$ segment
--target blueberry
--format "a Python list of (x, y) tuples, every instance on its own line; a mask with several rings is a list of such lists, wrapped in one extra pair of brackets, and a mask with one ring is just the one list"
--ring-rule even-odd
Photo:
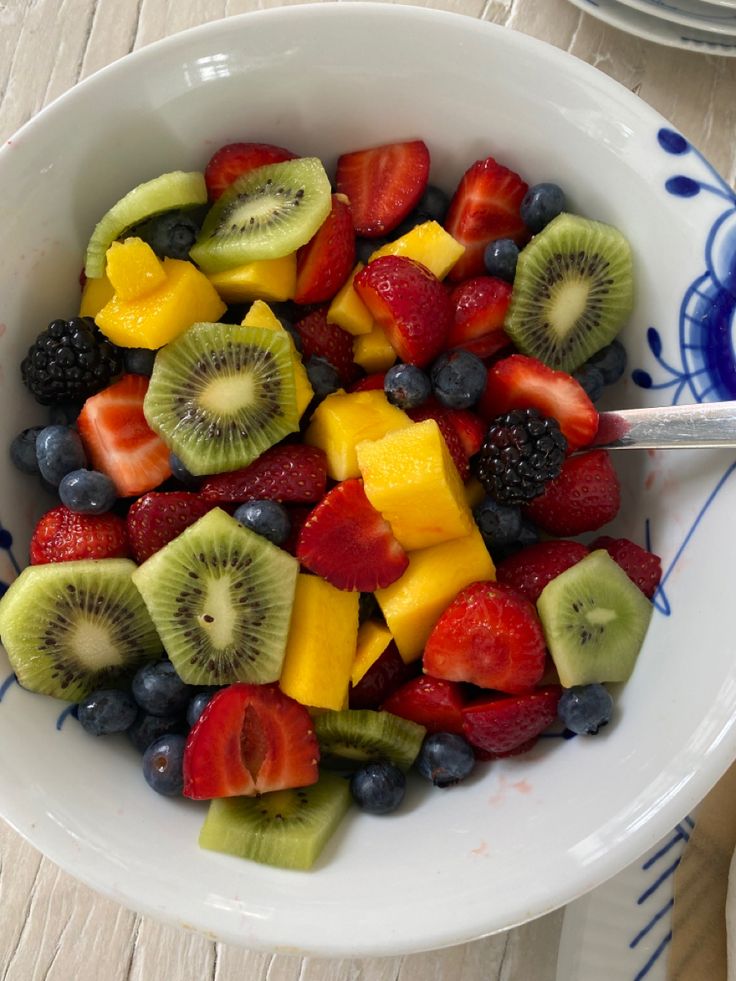
[(182, 734), (185, 730), (185, 725), (180, 714), (157, 716), (142, 711), (141, 710), (127, 732), (128, 737), (133, 745), (140, 753), (144, 753), (148, 746), (156, 740), (165, 735), (174, 734)]
[(291, 530), (291, 524), (289, 516), (285, 508), (277, 502), (270, 500), (253, 500), (240, 505), (235, 511), (233, 515), (236, 520), (245, 527), (266, 538), (276, 545), (282, 545), (287, 539)]
[(186, 712), (186, 719), (187, 723), (190, 727), (194, 726), (199, 719), (204, 709), (215, 694), (214, 690), (210, 691), (205, 691), (197, 693), (190, 701)]
[(520, 507), (499, 504), (492, 497), (485, 497), (473, 510), (473, 517), (488, 548), (509, 545), (517, 540), (522, 530), (522, 519)]
[(415, 210), (421, 215), (424, 221), (434, 220), (440, 224), (443, 224), (446, 217), (450, 202), (449, 196), (441, 189), (433, 185), (428, 184)]
[(278, 319), (284, 329), (291, 337), (294, 343), (296, 350), (301, 354), (303, 350), (303, 345), (302, 338), (295, 326), (289, 319), (281, 315)]
[(613, 709), (613, 699), (605, 687), (597, 683), (571, 687), (562, 692), (558, 705), (558, 716), (565, 726), (574, 733), (594, 735), (611, 720)]
[(165, 796), (178, 796), (182, 794), (183, 786), (183, 761), (186, 736), (174, 734), (163, 736), (148, 746), (143, 755), (143, 774), (150, 787), (157, 792)]
[(71, 426), (76, 422), (82, 407), (80, 403), (70, 402), (62, 402), (49, 406), (49, 425), (58, 425)]
[(36, 444), (37, 438), (43, 427), (35, 426), (25, 429), (12, 440), (9, 451), (11, 460), (15, 467), (20, 471), (27, 474), (38, 474), (39, 470), (36, 452)]
[(189, 252), (197, 238), (201, 224), (198, 212), (175, 210), (151, 218), (137, 228), (135, 233), (150, 245), (154, 252), (161, 258), (167, 257), (183, 260), (188, 258)]
[(455, 784), (467, 777), (474, 768), (475, 760), (473, 749), (464, 737), (451, 733), (440, 732), (426, 736), (416, 761), (416, 765), (419, 773), (438, 787), (447, 787)]
[(482, 361), (475, 355), (462, 349), (443, 353), (434, 363), (431, 370), (431, 380), (434, 392), (438, 400), (447, 407), (456, 409), (467, 408), (475, 404), (483, 393), (486, 383), (487, 373)]
[(155, 350), (144, 348), (129, 348), (124, 350), (124, 363), (125, 371), (128, 373), (150, 377), (152, 373), (156, 354)]
[(361, 592), (359, 599), (359, 621), (361, 624), (366, 621), (380, 616), (380, 609), (373, 593)]
[(432, 390), (430, 379), (422, 369), (412, 364), (397, 364), (387, 370), (384, 380), (384, 390), (388, 401), (401, 409), (409, 409), (418, 407), (428, 399)]
[(601, 397), (604, 391), (605, 385), (601, 371), (593, 365), (589, 363), (585, 363), (580, 368), (573, 372), (573, 378), (575, 378), (584, 390), (592, 402), (598, 401)]
[(350, 781), (350, 788), (353, 799), (363, 811), (374, 814), (384, 814), (394, 811), (401, 803), (405, 795), (406, 785), (405, 775), (396, 764), (386, 761), (368, 763), (354, 772)]
[(356, 262), (367, 264), (374, 252), (390, 241), (388, 238), (372, 238), (370, 239), (358, 237), (356, 240)]
[(80, 701), (78, 708), (78, 719), (83, 728), (89, 733), (96, 736), (122, 732), (128, 730), (137, 717), (138, 709), (131, 695), (126, 691), (115, 689), (96, 690)]
[(109, 511), (114, 505), (117, 499), (115, 484), (108, 476), (97, 471), (82, 469), (72, 471), (62, 478), (58, 490), (61, 501), (72, 511), (82, 514), (100, 514)]
[(201, 479), (190, 472), (178, 457), (174, 453), (170, 453), (169, 460), (169, 464), (174, 478), (181, 483), (187, 486), (195, 487), (199, 485)]
[(87, 462), (83, 446), (78, 433), (70, 427), (61, 425), (52, 425), (44, 428), (37, 436), (36, 445), (37, 462), (41, 476), (49, 483), (57, 487), (64, 476), (72, 471), (84, 468)]
[(484, 264), (488, 275), (513, 283), (515, 277), (519, 248), (512, 239), (498, 239), (489, 243), (484, 250)]
[(132, 684), (132, 693), (137, 703), (145, 712), (158, 716), (169, 716), (183, 713), (194, 692), (192, 688), (180, 679), (172, 663), (166, 659), (143, 665), (135, 674)]
[(534, 234), (539, 232), (565, 209), (565, 198), (564, 193), (558, 185), (550, 182), (543, 182), (530, 187), (523, 198), (520, 208), (520, 215), (527, 228)]
[(341, 386), (340, 376), (334, 366), (328, 360), (316, 355), (312, 355), (305, 365), (309, 381), (317, 398), (322, 398), (338, 390)]
[(613, 340), (610, 344), (598, 351), (586, 363), (601, 372), (605, 385), (611, 385), (618, 381), (624, 374), (627, 362), (627, 355), (624, 347), (619, 340)]

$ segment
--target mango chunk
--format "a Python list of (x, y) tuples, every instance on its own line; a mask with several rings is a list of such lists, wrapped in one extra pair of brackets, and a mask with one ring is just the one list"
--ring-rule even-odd
[(104, 275), (99, 278), (90, 278), (86, 279), (82, 292), (80, 304), (80, 316), (95, 318), (99, 312), (112, 298), (114, 294), (114, 289), (107, 277)]
[(161, 261), (147, 243), (136, 237), (131, 237), (122, 242), (113, 242), (107, 251), (106, 262), (106, 273), (116, 295), (123, 301), (131, 301), (147, 296), (164, 285), (166, 281), (166, 274)]
[(379, 325), (375, 324), (369, 334), (365, 334), (355, 337), (353, 344), (353, 360), (364, 368), (368, 373), (384, 371), (393, 365), (397, 359), (396, 352), (390, 343), (384, 331)]
[(477, 478), (473, 477), (465, 483), (465, 498), (468, 505), (471, 509), (475, 508), (486, 496), (486, 490)]
[(432, 418), (391, 433), (376, 441), (360, 443), (357, 448), (357, 459), (368, 499), (390, 524), (396, 538), (406, 551), (421, 549), (470, 534), (473, 527), (473, 518), (465, 498), (465, 489), (437, 424)]
[(478, 530), (474, 529), (470, 535), (410, 553), (408, 568), (399, 579), (388, 587), (376, 591), (375, 595), (403, 660), (408, 663), (420, 657), (430, 633), (440, 616), (461, 589), (476, 581), (490, 581), (495, 579), (494, 565)]
[(357, 685), (369, 669), (381, 656), (393, 639), (390, 631), (386, 625), (375, 621), (368, 620), (359, 627), (357, 642), (357, 648), (351, 671), (351, 682), (353, 686)]
[(300, 418), (313, 399), (314, 393), (300, 355), (291, 336), (286, 330), (267, 304), (261, 300), (255, 300), (242, 322), (242, 326), (259, 327), (276, 331), (281, 331), (287, 334), (290, 344), (291, 357), (294, 373), (297, 412)]
[(351, 673), (357, 645), (359, 593), (339, 590), (317, 576), (298, 574), (290, 629), (280, 681), (281, 690), (303, 704), (319, 708), (339, 710), (346, 704)]
[(443, 279), (449, 272), (465, 251), (465, 247), (458, 242), (435, 221), (427, 221), (415, 227), (399, 238), (383, 246), (372, 254), (369, 261), (387, 255), (401, 256), (413, 259), (426, 267), (439, 279)]
[(231, 269), (208, 275), (209, 280), (223, 300), (229, 303), (244, 302), (261, 299), (267, 301), (280, 302), (293, 298), (296, 286), (296, 252), (286, 256), (274, 259), (253, 261)]
[(327, 396), (317, 407), (304, 437), (305, 442), (324, 451), (327, 458), (327, 471), (330, 477), (339, 481), (360, 476), (356, 447), (365, 440), (377, 440), (391, 432), (412, 426), (412, 421), (404, 412), (389, 403), (382, 390), (349, 393), (339, 392)]
[(333, 299), (327, 313), (327, 322), (336, 324), (347, 332), (356, 336), (370, 333), (374, 325), (373, 318), (353, 287), (353, 281), (358, 272), (364, 268), (363, 263), (357, 263), (350, 276)]

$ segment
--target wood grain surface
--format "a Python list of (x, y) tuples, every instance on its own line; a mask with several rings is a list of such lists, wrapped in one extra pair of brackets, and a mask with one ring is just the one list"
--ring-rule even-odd
[[(0, 981), (296, 981), (554, 981), (562, 911), (507, 933), (437, 952), (393, 958), (333, 961), (254, 953), (169, 927), (121, 908), (64, 874), (0, 821)], [(133, 50), (181, 30), (219, 18), (282, 4), (279, 0), (0, 0), (0, 143), (50, 101), (93, 72)], [(542, 38), (590, 63), (619, 80), (666, 116), (709, 157), (732, 184), (736, 178), (736, 60), (677, 51), (642, 41), (605, 26), (562, 0), (428, 0), (427, 5), (481, 18)]]

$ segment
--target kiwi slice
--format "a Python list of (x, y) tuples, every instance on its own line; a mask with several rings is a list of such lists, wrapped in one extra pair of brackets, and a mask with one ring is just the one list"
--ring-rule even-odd
[(244, 527), (218, 507), (209, 512), (147, 560), (133, 573), (133, 581), (141, 594), (172, 663), (183, 682), (195, 685), (225, 685), (240, 681), (251, 683), (271, 683), (279, 678), (286, 645), (298, 567), (297, 560), (262, 537)]
[(551, 221), (520, 253), (505, 330), (521, 351), (540, 360), (554, 369), (572, 372), (615, 337), (633, 309), (633, 277), (631, 248), (624, 236), (614, 227), (571, 214), (563, 213)]
[(311, 868), (351, 805), (351, 797), (348, 780), (334, 774), (324, 772), (317, 783), (307, 787), (275, 791), (255, 797), (233, 797), (213, 799), (199, 837), (199, 843), (202, 848), (285, 868), (305, 870)]
[(596, 550), (548, 583), (537, 601), (537, 607), (549, 649), (563, 686), (568, 687), (598, 682), (625, 682), (632, 673), (648, 627), (653, 605), (605, 550)]
[(189, 208), (207, 204), (207, 192), (204, 176), (198, 172), (175, 171), (138, 185), (122, 198), (100, 219), (93, 232), (87, 247), (85, 262), (85, 273), (88, 278), (100, 278), (105, 272), (107, 250), (114, 241), (135, 225), (159, 214), (175, 209)]
[(258, 168), (237, 179), (222, 195), (206, 216), (200, 235), (190, 253), (191, 258), (207, 273), (219, 272), (255, 260), (280, 258), (289, 254), (308, 242), (326, 219), (331, 209), (331, 186), (322, 164), (318, 158), (299, 158)]
[(202, 475), (231, 471), (246, 466), (268, 448), (299, 427), (294, 374), (289, 335), (267, 329), (223, 324), (200, 323), (194, 325), (158, 352), (144, 403), (144, 413), (148, 423), (193, 474)]
[(136, 565), (125, 558), (61, 562), (27, 567), (11, 585), (0, 601), (0, 636), (19, 683), (28, 690), (72, 701), (79, 700), (97, 688), (107, 687), (145, 662), (160, 657), (161, 643), (140, 596), (130, 579)]
[(409, 769), (419, 753), (426, 731), (423, 726), (384, 711), (348, 710), (327, 712), (314, 718), (315, 733), (319, 742), (322, 762), (328, 765), (343, 767), (356, 767), (366, 762), (388, 759), (404, 770)]

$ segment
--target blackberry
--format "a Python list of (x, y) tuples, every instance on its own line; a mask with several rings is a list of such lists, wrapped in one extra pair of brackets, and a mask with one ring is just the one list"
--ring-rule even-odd
[(540, 495), (548, 482), (559, 475), (565, 458), (567, 443), (555, 419), (544, 416), (534, 408), (514, 410), (492, 421), (477, 460), (477, 476), (489, 495), (499, 503), (507, 505), (523, 504)]
[(22, 379), (39, 403), (46, 405), (67, 402), (80, 402), (104, 388), (123, 371), (122, 352), (101, 334), (92, 319), (79, 317), (69, 320), (54, 320), (38, 335), (21, 364)]

